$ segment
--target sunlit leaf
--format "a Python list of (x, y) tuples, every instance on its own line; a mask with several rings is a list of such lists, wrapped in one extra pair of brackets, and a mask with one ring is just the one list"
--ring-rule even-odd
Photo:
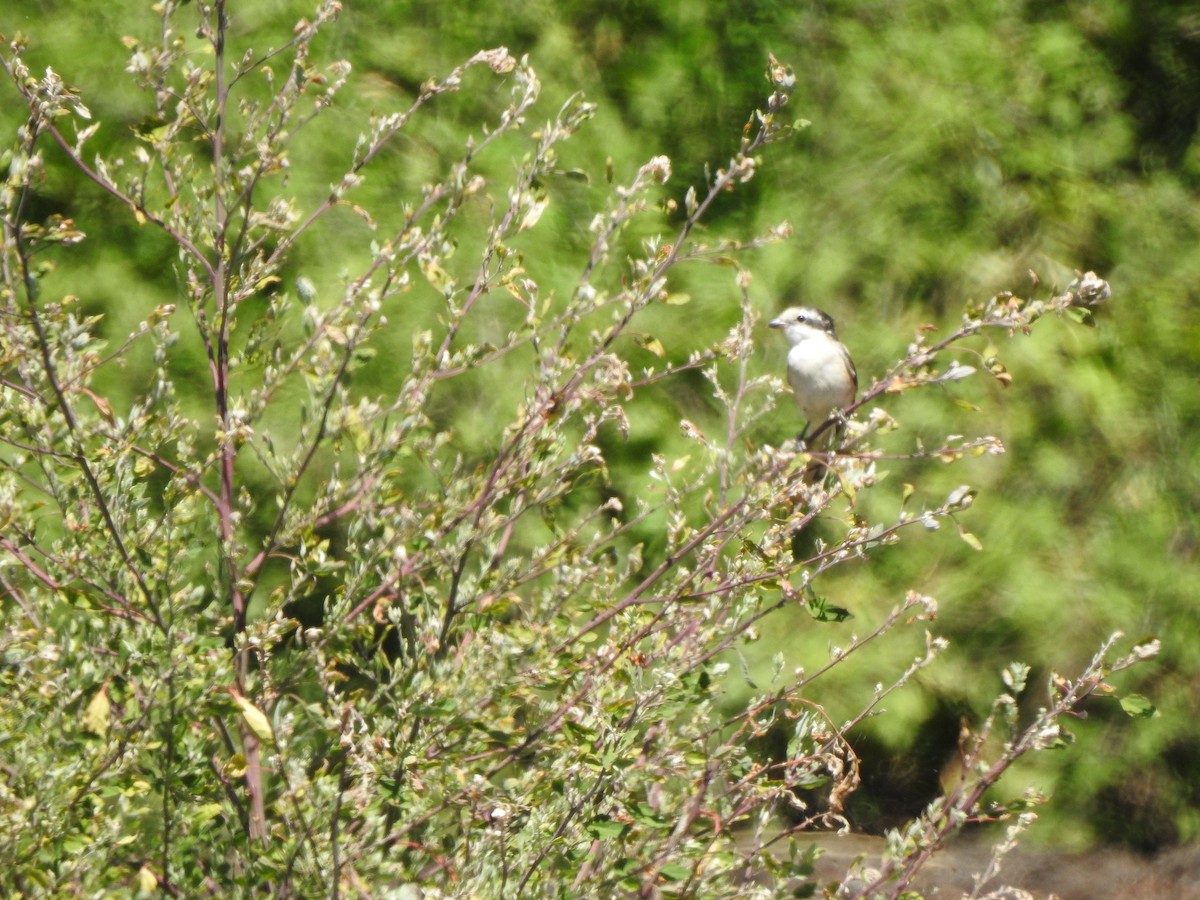
[(82, 730), (103, 737), (107, 735), (110, 723), (111, 704), (107, 694), (107, 682), (96, 693), (88, 703), (82, 718)]
[(158, 877), (147, 866), (143, 865), (136, 875), (139, 895), (149, 896), (157, 893), (158, 885)]
[(637, 335), (635, 338), (636, 342), (644, 349), (653, 354), (659, 358), (665, 357), (665, 349), (662, 343), (658, 339), (648, 335)]
[(245, 757), (241, 752), (233, 754), (227, 762), (224, 768), (224, 773), (233, 778), (240, 778), (245, 774), (247, 767), (247, 762)]
[(246, 724), (255, 735), (262, 741), (269, 744), (274, 744), (274, 733), (267, 716), (252, 703), (238, 693), (231, 692), (234, 700), (238, 707)]
[(1157, 709), (1147, 697), (1139, 694), (1131, 694), (1120, 699), (1120, 704), (1123, 711), (1132, 718), (1149, 718), (1156, 715)]
[(961, 537), (964, 542), (977, 551), (983, 551), (983, 544), (976, 536), (971, 533), (961, 529), (959, 531)]

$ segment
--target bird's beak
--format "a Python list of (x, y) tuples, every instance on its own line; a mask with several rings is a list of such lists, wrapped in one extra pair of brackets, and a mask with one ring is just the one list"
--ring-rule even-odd
[(768, 323), (768, 327), (773, 328), (779, 328), (784, 326), (784, 322), (780, 318), (776, 318)]

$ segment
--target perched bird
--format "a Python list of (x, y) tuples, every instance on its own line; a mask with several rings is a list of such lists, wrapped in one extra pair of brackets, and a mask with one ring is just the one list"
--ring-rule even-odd
[(846, 346), (837, 338), (833, 319), (826, 312), (810, 307), (791, 307), (769, 323), (769, 327), (782, 329), (790, 345), (787, 361), (787, 378), (806, 423), (801, 440), (813, 429), (818, 428), (833, 415), (854, 403), (857, 391), (857, 373)]

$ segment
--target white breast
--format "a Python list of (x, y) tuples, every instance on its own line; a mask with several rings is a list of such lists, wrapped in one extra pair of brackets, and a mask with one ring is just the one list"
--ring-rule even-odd
[(795, 394), (799, 408), (812, 427), (826, 420), (834, 410), (850, 405), (854, 399), (854, 387), (848, 373), (844, 350), (836, 340), (820, 335), (803, 340), (793, 346), (788, 355), (788, 380)]

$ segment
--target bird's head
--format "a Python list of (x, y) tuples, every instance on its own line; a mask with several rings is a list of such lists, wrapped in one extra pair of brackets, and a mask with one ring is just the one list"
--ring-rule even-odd
[(782, 329), (790, 344), (796, 344), (810, 337), (824, 335), (836, 338), (835, 323), (831, 316), (821, 310), (811, 307), (792, 307), (785, 310), (769, 323), (769, 327)]

